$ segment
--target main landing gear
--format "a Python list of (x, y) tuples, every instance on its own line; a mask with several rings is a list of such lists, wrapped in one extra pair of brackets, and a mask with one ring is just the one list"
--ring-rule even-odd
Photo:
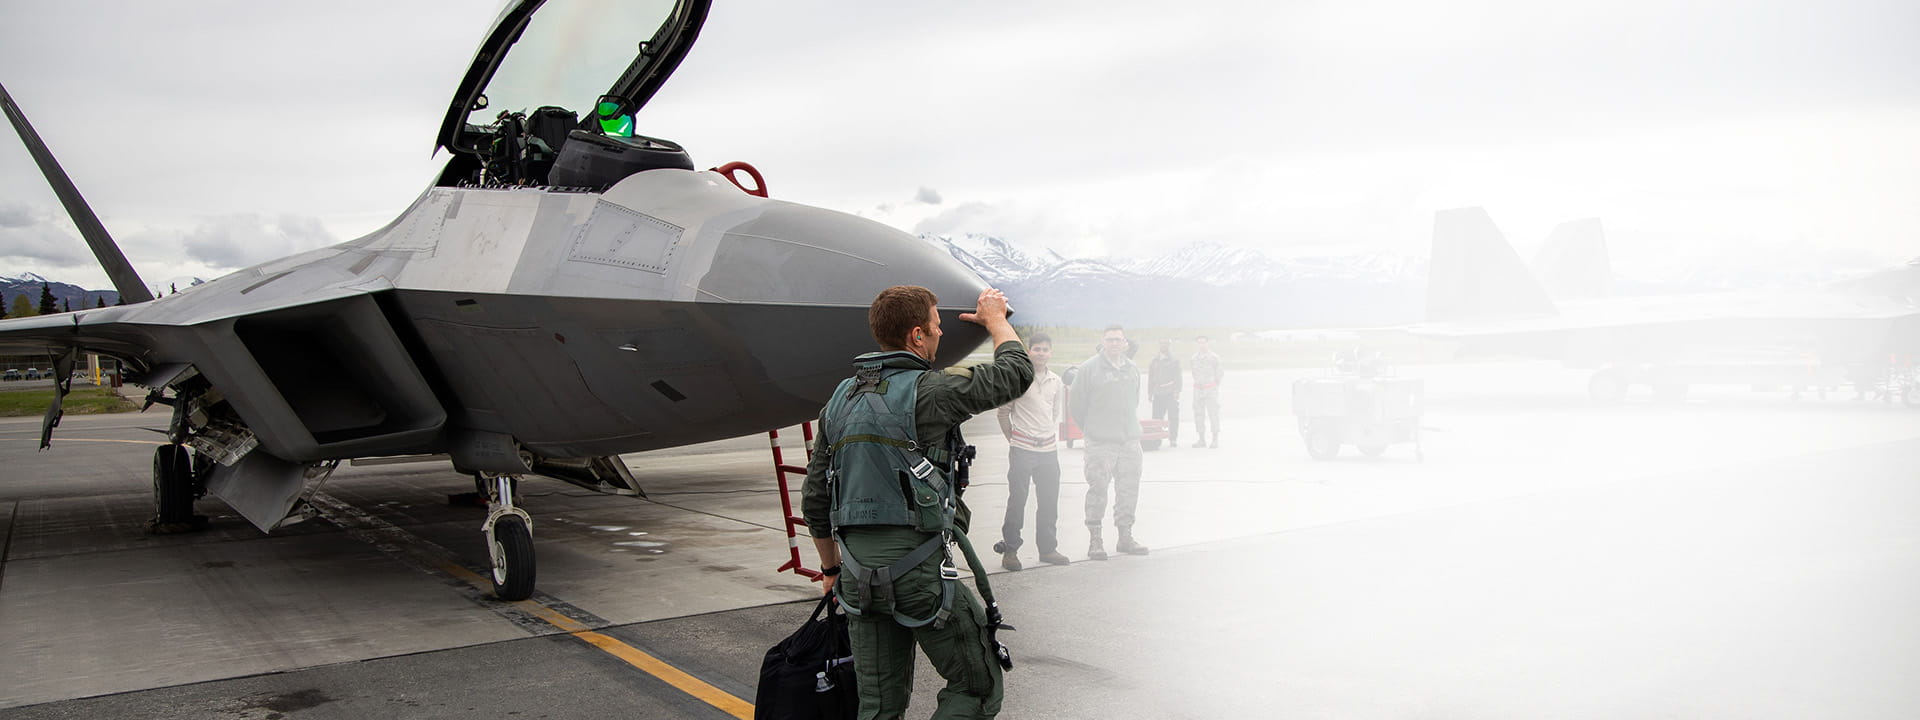
[(517, 476), (480, 473), (477, 478), (487, 486), (489, 513), (483, 526), (491, 565), (491, 577), (494, 593), (501, 600), (515, 601), (527, 599), (532, 594), (536, 576), (536, 565), (530, 530), (531, 517), (513, 504), (514, 490), (518, 480)]
[(182, 444), (164, 444), (156, 448), (153, 466), (153, 484), (156, 515), (149, 525), (149, 534), (175, 534), (197, 531), (206, 528), (208, 517), (193, 513), (193, 505), (196, 499), (204, 494), (205, 463)]

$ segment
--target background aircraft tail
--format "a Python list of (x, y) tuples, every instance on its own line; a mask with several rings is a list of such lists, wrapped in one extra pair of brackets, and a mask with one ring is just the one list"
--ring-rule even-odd
[(1557, 313), (1553, 303), (1482, 207), (1441, 210), (1436, 213), (1428, 283), (1427, 318), (1429, 322), (1474, 318), (1548, 314)]
[(1583, 299), (1605, 297), (1612, 295), (1612, 278), (1609, 255), (1601, 223), (1597, 217), (1564, 222), (1556, 227), (1533, 258), (1532, 269), (1551, 297), (1556, 300)]

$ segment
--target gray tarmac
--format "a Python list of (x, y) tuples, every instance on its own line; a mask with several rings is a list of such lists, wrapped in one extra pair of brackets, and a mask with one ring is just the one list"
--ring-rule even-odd
[[(1079, 449), (1064, 450), (1060, 540), (1072, 566), (1041, 566), (1029, 537), (1023, 571), (992, 576), (1011, 623), (1015, 660), (1003, 718), (1434, 717), (1911, 717), (1920, 706), (1920, 623), (1912, 614), (1920, 595), (1920, 411), (1870, 402), (1700, 388), (1681, 404), (1588, 405), (1581, 373), (1517, 363), (1404, 368), (1429, 386), (1422, 459), (1400, 446), (1378, 459), (1309, 460), (1294, 427), (1287, 384), (1313, 370), (1241, 371), (1228, 376), (1222, 448), (1148, 452), (1137, 532), (1153, 554), (1086, 563)], [(200, 534), (149, 537), (151, 448), (165, 419), (157, 413), (67, 417), (51, 450), (36, 452), (37, 417), (0, 421), (0, 718), (118, 717), (245, 718), (472, 717), (728, 717), (727, 712), (595, 645), (596, 636), (660, 660), (716, 692), (751, 702), (762, 652), (802, 621), (818, 586), (776, 570), (788, 554), (765, 436), (627, 457), (651, 498), (604, 497), (546, 480), (523, 485), (541, 566), (535, 603), (497, 603), (474, 587), (484, 564), (477, 509), (448, 506), (444, 496), (472, 488), (443, 464), (344, 467), (319, 490), (328, 515), (263, 536), (217, 501), (201, 502), (212, 526)], [(977, 547), (993, 544), (1004, 504), (1005, 447), (988, 417), (967, 426), (981, 453), (971, 492)], [(927, 715), (939, 680), (923, 663), (911, 715)]]

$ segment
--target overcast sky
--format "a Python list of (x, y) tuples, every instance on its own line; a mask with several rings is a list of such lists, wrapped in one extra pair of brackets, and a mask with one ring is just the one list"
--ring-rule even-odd
[[(1920, 3), (1884, 2), (1540, 2), (1533, 0), (1143, 3), (1104, 0), (1001, 3), (719, 0), (689, 58), (638, 118), (638, 131), (683, 143), (702, 169), (737, 159), (757, 165), (776, 197), (862, 214), (913, 232), (988, 233), (1073, 256), (1159, 253), (1199, 239), (1283, 253), (1372, 250), (1425, 254), (1435, 209), (1483, 204), (1524, 253), (1564, 219), (1602, 217), (1619, 267), (1649, 271), (1707, 262), (1786, 266), (1894, 263), (1920, 252)], [(0, 83), (5, 83), (149, 284), (184, 275), (206, 276), (368, 233), (392, 219), (431, 181), (446, 156), (430, 157), (441, 116), (498, 2), (163, 3), (0, 0)], [(18, 142), (0, 142), (0, 276), (32, 272), (103, 288), (108, 285)]]

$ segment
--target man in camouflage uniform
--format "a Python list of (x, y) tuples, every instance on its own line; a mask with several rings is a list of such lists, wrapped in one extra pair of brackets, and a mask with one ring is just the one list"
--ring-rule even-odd
[(1079, 367), (1069, 395), (1070, 410), (1087, 442), (1083, 465), (1089, 488), (1086, 496), (1085, 521), (1090, 533), (1089, 559), (1100, 560), (1107, 558), (1102, 536), (1109, 484), (1114, 488), (1114, 523), (1120, 538), (1115, 550), (1122, 553), (1144, 555), (1149, 550), (1132, 536), (1142, 465), (1142, 455), (1137, 407), (1141, 388), (1141, 372), (1127, 355), (1128, 342), (1122, 327), (1114, 324), (1104, 330), (1100, 351)]
[[(1219, 403), (1219, 386), (1223, 376), (1223, 370), (1218, 355), (1210, 350), (1208, 336), (1202, 335), (1196, 338), (1199, 349), (1192, 358), (1192, 376), (1195, 390), (1194, 407), (1196, 436), (1193, 447), (1207, 447), (1218, 448), (1220, 426)], [(1210, 428), (1212, 434), (1210, 446), (1208, 442), (1208, 435)]]
[[(939, 693), (934, 718), (994, 718), (1000, 710), (1003, 694), (1002, 668), (991, 649), (988, 612), (963, 583), (942, 580), (943, 553), (936, 552), (895, 576), (890, 586), (891, 613), (868, 606), (868, 612), (852, 617), (849, 627), (860, 700), (860, 719), (890, 720), (902, 717), (911, 698), (916, 643), (948, 685)], [(926, 371), (918, 376), (913, 407), (914, 432), (921, 448), (943, 448), (962, 421), (1021, 397), (1034, 377), (1026, 351), (1006, 319), (1007, 301), (1001, 292), (989, 288), (981, 293), (975, 311), (958, 317), (987, 328), (995, 348), (993, 363), (930, 372), (942, 333), (934, 295), (922, 287), (898, 286), (883, 291), (869, 310), (869, 325), (882, 351), (856, 357), (856, 364)], [(826, 477), (832, 462), (826, 426), (822, 426), (803, 487), (802, 511), (820, 558), (826, 592), (834, 592), (843, 560), (834, 533), (854, 560), (864, 568), (889, 568), (938, 535), (908, 526), (860, 525), (833, 527), (834, 499)], [(904, 618), (931, 618), (942, 610), (943, 587), (952, 589), (951, 615), (940, 621), (908, 627)], [(971, 510), (959, 499), (952, 521), (955, 533), (966, 533)], [(868, 588), (838, 595), (850, 608), (870, 599)]]

